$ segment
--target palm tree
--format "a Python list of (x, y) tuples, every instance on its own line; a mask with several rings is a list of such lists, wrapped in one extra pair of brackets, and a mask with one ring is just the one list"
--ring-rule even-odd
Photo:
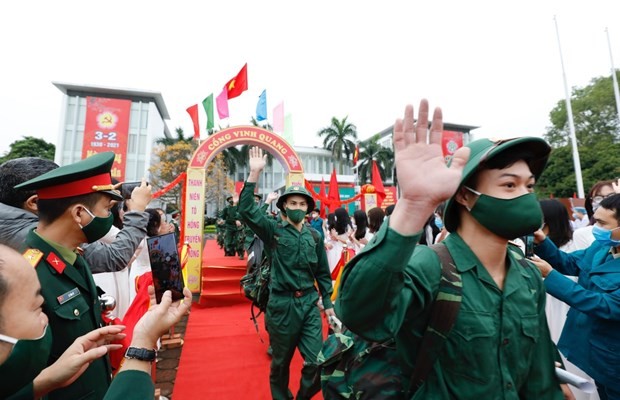
[(174, 144), (178, 142), (184, 142), (189, 143), (194, 139), (191, 137), (186, 137), (185, 138), (183, 129), (180, 127), (176, 127), (175, 131), (178, 137), (174, 138), (165, 137), (157, 139), (155, 143), (160, 144), (167, 146)]
[(318, 136), (323, 138), (323, 146), (326, 150), (330, 150), (333, 158), (337, 161), (339, 173), (343, 173), (342, 163), (343, 157), (347, 161), (350, 159), (355, 150), (356, 143), (353, 141), (357, 139), (357, 133), (356, 126), (348, 122), (347, 121), (348, 116), (343, 119), (339, 120), (335, 117), (332, 118), (331, 125), (322, 129), (318, 132)]
[(391, 170), (393, 166), (394, 154), (392, 149), (383, 146), (378, 143), (380, 136), (376, 135), (366, 141), (361, 143), (358, 165), (358, 170), (360, 177), (360, 182), (365, 183), (369, 182), (371, 179), (372, 163), (373, 160), (377, 162), (377, 166), (382, 180), (385, 180), (386, 176), (386, 172)]

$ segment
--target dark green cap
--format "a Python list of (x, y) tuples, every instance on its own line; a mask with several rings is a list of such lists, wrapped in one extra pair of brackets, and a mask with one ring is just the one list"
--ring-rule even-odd
[(40, 199), (58, 199), (93, 193), (104, 193), (109, 194), (114, 200), (123, 200), (120, 192), (114, 189), (111, 179), (110, 172), (116, 155), (112, 152), (104, 152), (92, 156), (72, 164), (60, 167), (30, 180), (15, 186), (16, 189), (35, 190)]
[(308, 204), (308, 208), (306, 214), (310, 213), (315, 207), (315, 202), (313, 198), (305, 187), (299, 186), (289, 186), (285, 191), (278, 199), (276, 205), (280, 210), (285, 211), (284, 207), (284, 203), (287, 197), (291, 195), (299, 195), (304, 196), (307, 200)]
[[(538, 179), (544, 170), (551, 151), (551, 148), (547, 142), (541, 138), (533, 137), (522, 137), (495, 141), (487, 139), (480, 139), (467, 144), (466, 147), (470, 148), (470, 156), (464, 168), (459, 188), (466, 182), (483, 166), (485, 162), (505, 153), (509, 151), (514, 151), (518, 149), (524, 149), (532, 154), (532, 159), (530, 166), (536, 179)], [(444, 211), (444, 224), (449, 232), (453, 232), (458, 226), (458, 206), (453, 196), (446, 203)]]

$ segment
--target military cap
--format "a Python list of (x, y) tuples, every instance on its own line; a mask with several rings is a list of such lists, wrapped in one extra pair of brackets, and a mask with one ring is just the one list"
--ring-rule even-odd
[(278, 199), (276, 205), (279, 209), (285, 212), (284, 203), (287, 197), (291, 195), (298, 195), (302, 196), (306, 198), (308, 203), (307, 214), (313, 210), (315, 206), (315, 202), (313, 198), (305, 187), (299, 186), (289, 186), (285, 191)]
[(255, 192), (254, 196), (256, 199), (261, 200), (262, 200), (262, 196), (260, 194), (256, 194)]
[(115, 190), (111, 180), (110, 172), (114, 161), (115, 154), (112, 152), (102, 152), (72, 164), (60, 167), (30, 180), (15, 186), (16, 189), (33, 190), (37, 192), (39, 199), (58, 199), (94, 193), (106, 193), (116, 200), (123, 200), (119, 191)]
[(226, 197), (226, 200), (227, 202), (233, 199), (233, 197), (234, 196), (230, 195)]
[[(532, 155), (530, 167), (536, 179), (538, 179), (544, 170), (551, 151), (551, 147), (544, 139), (535, 137), (523, 137), (494, 141), (487, 139), (480, 139), (467, 144), (466, 147), (470, 148), (470, 156), (464, 168), (459, 188), (473, 176), (487, 161), (518, 149), (524, 149)], [(453, 232), (458, 226), (458, 218), (457, 205), (454, 194), (446, 203), (444, 211), (444, 224), (449, 232)]]

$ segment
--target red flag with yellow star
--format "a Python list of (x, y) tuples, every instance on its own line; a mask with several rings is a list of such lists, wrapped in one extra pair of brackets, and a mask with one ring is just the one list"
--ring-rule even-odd
[(247, 74), (247, 62), (235, 77), (228, 81), (226, 85), (227, 92), (227, 96), (229, 100), (233, 98), (238, 97), (243, 92), (248, 89)]

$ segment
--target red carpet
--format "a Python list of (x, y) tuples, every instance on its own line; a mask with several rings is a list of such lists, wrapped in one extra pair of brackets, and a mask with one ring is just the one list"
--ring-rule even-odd
[[(260, 335), (266, 343), (262, 344), (250, 318), (250, 304), (243, 296), (234, 298), (231, 294), (226, 295), (228, 300), (214, 300), (218, 293), (224, 293), (233, 288), (232, 282), (234, 273), (215, 267), (210, 276), (211, 291), (207, 298), (207, 308), (194, 303), (188, 322), (184, 339), (184, 343), (173, 392), (172, 400), (220, 399), (225, 400), (266, 400), (271, 399), (269, 387), (269, 373), (270, 359), (266, 353), (268, 346), (268, 337), (264, 329), (264, 321), (262, 315), (258, 320)], [(214, 249), (223, 254), (211, 241), (207, 241), (203, 265), (218, 266), (218, 262), (225, 262), (232, 267), (241, 260), (231, 257), (220, 257)], [(290, 388), (294, 395), (299, 387), (302, 358), (297, 352), (291, 364)], [(218, 277), (223, 278), (221, 287), (217, 286)], [(238, 295), (240, 289), (237, 278), (236, 290)], [(323, 399), (319, 393), (314, 399)]]

